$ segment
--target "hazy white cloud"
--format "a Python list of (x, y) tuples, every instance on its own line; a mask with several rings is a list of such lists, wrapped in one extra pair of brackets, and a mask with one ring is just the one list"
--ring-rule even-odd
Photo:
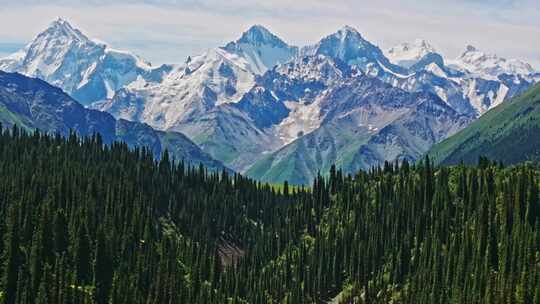
[(84, 1), (48, 0), (46, 6), (43, 1), (29, 0), (0, 0), (0, 53), (3, 45), (14, 45), (29, 41), (57, 16), (64, 17), (80, 28), (90, 36), (109, 42), (114, 47), (132, 50), (154, 63), (179, 62), (189, 55), (199, 53), (237, 38), (243, 30), (255, 23), (264, 25), (288, 42), (298, 45), (313, 43), (345, 24), (356, 27), (367, 39), (384, 48), (415, 38), (423, 38), (429, 41), (442, 52), (451, 57), (458, 55), (467, 44), (504, 56), (528, 60), (540, 69), (540, 20), (540, 2), (528, 0), (434, 0), (386, 0), (370, 1), (336, 0), (332, 1), (314, 0), (275, 0), (269, 1), (223, 0), (164, 0), (122, 0), (112, 1), (96, 0)]

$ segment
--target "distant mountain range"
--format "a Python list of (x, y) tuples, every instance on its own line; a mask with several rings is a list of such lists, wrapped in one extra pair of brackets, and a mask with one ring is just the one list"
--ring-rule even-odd
[(27, 76), (39, 78), (61, 88), (82, 104), (87, 105), (93, 102), (113, 97), (116, 91), (140, 78), (150, 81), (161, 81), (162, 76), (170, 70), (169, 66), (154, 68), (148, 63), (129, 52), (113, 49), (104, 43), (89, 38), (79, 30), (74, 28), (65, 20), (60, 18), (51, 23), (50, 27), (38, 35), (34, 40), (21, 50), (10, 56), (0, 60), (0, 69), (9, 72), (18, 72)]
[(324, 171), (334, 162), (349, 173), (396, 159), (417, 160), (432, 146), (459, 131), (487, 111), (521, 93), (540, 80), (540, 75), (528, 64), (518, 60), (508, 60), (484, 53), (469, 45), (459, 59), (447, 60), (426, 41), (420, 40), (383, 50), (368, 41), (355, 29), (347, 26), (309, 46), (301, 47), (291, 46), (260, 25), (253, 26), (237, 40), (197, 56), (188, 57), (185, 63), (154, 67), (128, 52), (114, 50), (105, 44), (92, 40), (60, 18), (21, 51), (0, 61), (0, 70), (13, 71), (40, 78), (62, 88), (74, 98), (90, 108), (111, 113), (116, 118), (145, 123), (159, 130), (183, 133), (210, 155), (235, 170), (266, 181), (279, 182), (308, 183), (319, 170)]
[[(297, 184), (309, 183), (319, 172), (328, 172), (332, 164), (336, 164), (348, 173), (353, 173), (361, 169), (365, 169), (390, 159), (406, 159), (413, 161), (425, 154), (426, 148), (463, 128), (472, 121), (471, 117), (458, 113), (435, 95), (428, 93), (410, 93), (385, 83), (378, 78), (368, 77), (345, 64), (339, 64), (328, 57), (320, 56), (306, 57), (277, 69), (275, 73), (268, 73), (261, 82), (266, 87), (255, 87), (260, 92), (274, 92), (276, 99), (270, 94), (262, 94), (259, 100), (267, 96), (267, 104), (283, 102), (287, 107), (292, 109), (276, 128), (281, 140), (287, 142), (285, 146), (258, 161), (247, 171), (248, 175), (266, 181), (288, 181)], [(296, 105), (287, 98), (288, 92), (298, 92), (294, 100), (298, 100)]]
[(462, 162), (469, 164), (476, 164), (480, 156), (484, 156), (490, 159), (503, 162), (505, 164), (514, 164), (526, 161), (540, 161), (540, 84), (537, 84), (522, 95), (491, 110), (474, 122), (470, 126), (439, 144), (435, 145), (428, 154), (437, 164), (452, 165)]
[(36, 129), (46, 132), (57, 133), (67, 136), (72, 129), (82, 136), (90, 136), (96, 133), (101, 134), (104, 143), (110, 144), (115, 141), (121, 141), (126, 143), (131, 147), (148, 147), (158, 158), (166, 148), (177, 161), (183, 160), (192, 165), (203, 164), (211, 169), (221, 169), (225, 168), (222, 163), (213, 159), (190, 140), (182, 134), (174, 132), (157, 131), (145, 124), (123, 120), (117, 120), (110, 114), (85, 108), (61, 90), (41, 80), (27, 77), (17, 73), (0, 72), (0, 122), (5, 127), (9, 128), (16, 125), (28, 131)]

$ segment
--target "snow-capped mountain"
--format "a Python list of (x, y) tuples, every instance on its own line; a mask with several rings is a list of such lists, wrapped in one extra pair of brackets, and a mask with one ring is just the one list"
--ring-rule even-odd
[(303, 56), (324, 55), (334, 59), (337, 59), (350, 65), (354, 65), (360, 68), (366, 74), (373, 77), (383, 77), (386, 73), (407, 75), (406, 69), (391, 63), (380, 48), (366, 40), (362, 36), (357, 30), (346, 25), (335, 33), (324, 38), (316, 44), (303, 48), (301, 52)]
[[(177, 66), (158, 83), (135, 82), (119, 92), (108, 102), (97, 104), (93, 107), (112, 113), (116, 116), (127, 119), (143, 121), (157, 128), (164, 129), (172, 129), (186, 121), (192, 121), (218, 105), (237, 102), (254, 86), (256, 77), (281, 62), (286, 62), (295, 55), (297, 49), (288, 45), (277, 37), (261, 26), (253, 26), (236, 41), (230, 43), (223, 47), (212, 49), (202, 55), (191, 58), (184, 64)], [(133, 103), (133, 100), (142, 101)]]
[(520, 60), (514, 59), (505, 59), (493, 54), (489, 54), (481, 51), (474, 47), (469, 45), (459, 58), (450, 62), (450, 64), (457, 68), (485, 79), (496, 80), (501, 74), (518, 75), (529, 75), (535, 72), (531, 65)]
[(5, 127), (10, 127), (16, 124), (21, 128), (31, 131), (38, 129), (44, 132), (57, 133), (67, 137), (73, 130), (81, 136), (91, 136), (96, 133), (100, 134), (104, 143), (109, 144), (115, 141), (123, 141), (131, 147), (145, 147), (152, 151), (156, 157), (160, 157), (164, 150), (168, 150), (171, 156), (178, 160), (182, 160), (193, 165), (203, 164), (209, 168), (217, 170), (226, 169), (221, 162), (214, 160), (184, 135), (179, 133), (158, 131), (145, 124), (123, 120), (117, 120), (110, 114), (85, 108), (60, 89), (51, 85), (40, 79), (32, 78), (16, 73), (7, 73), (0, 70), (0, 123)]
[(403, 43), (384, 51), (385, 56), (393, 63), (395, 64), (409, 69), (430, 54), (436, 54), (437, 52), (433, 46), (432, 46), (426, 41), (422, 39), (418, 39), (411, 43)]
[[(119, 118), (144, 122), (158, 129), (179, 131), (187, 135), (213, 155), (223, 160), (236, 169), (242, 170), (264, 152), (278, 148), (281, 144), (275, 135), (256, 126), (276, 109), (271, 109), (258, 119), (252, 119), (245, 111), (246, 103), (241, 102), (246, 94), (256, 85), (256, 79), (278, 64), (288, 61), (297, 54), (298, 49), (287, 44), (259, 24), (248, 29), (238, 40), (229, 43), (225, 46), (209, 50), (203, 55), (188, 58), (187, 62), (174, 67), (159, 83), (135, 82), (118, 91), (111, 100), (94, 104), (94, 108), (109, 112)], [(240, 106), (232, 106), (238, 102)]]
[(478, 117), (499, 104), (524, 91), (536, 81), (532, 75), (533, 69), (527, 64), (520, 61), (503, 59), (493, 55), (487, 55), (469, 46), (464, 54), (455, 60), (447, 60), (427, 42), (423, 40), (417, 40), (412, 43), (404, 43), (384, 51), (391, 61), (404, 67), (408, 68), (409, 75), (385, 75), (382, 79), (394, 86), (413, 92), (426, 91), (437, 95), (458, 112)]
[(113, 114), (116, 118), (146, 123), (159, 130), (182, 132), (210, 155), (236, 170), (272, 182), (286, 180), (306, 182), (319, 170), (325, 171), (333, 162), (350, 172), (397, 158), (415, 160), (431, 146), (462, 128), (488, 110), (525, 90), (539, 78), (526, 63), (484, 54), (471, 48), (457, 60), (448, 60), (426, 41), (420, 40), (400, 45), (385, 51), (367, 40), (355, 29), (347, 26), (311, 45), (301, 48), (291, 46), (262, 26), (255, 25), (242, 34), (239, 39), (198, 56), (191, 56), (183, 63), (155, 68), (130, 53), (117, 51), (90, 39), (63, 20), (57, 20), (24, 49), (0, 61), (0, 69), (13, 70), (36, 76), (58, 85), (75, 97), (92, 103), (89, 107)]
[(11, 72), (18, 72), (25, 75), (42, 79), (56, 86), (60, 87), (81, 103), (86, 104), (112, 97), (116, 91), (141, 77), (149, 81), (160, 81), (162, 75), (170, 69), (166, 66), (155, 69), (148, 63), (128, 52), (113, 49), (107, 45), (89, 38), (65, 20), (59, 18), (53, 22), (30, 43), (26, 47), (12, 55), (0, 60), (0, 70)]
[(112, 99), (104, 103), (93, 105), (99, 109), (109, 112), (118, 117), (131, 120), (142, 121), (160, 129), (168, 129), (185, 120), (193, 120), (220, 104), (238, 101), (255, 83), (255, 75), (249, 71), (247, 61), (218, 48), (211, 50), (204, 54), (190, 59), (185, 65), (177, 66), (158, 83), (148, 83), (144, 81), (138, 81), (117, 92)]
[[(411, 92), (429, 92), (437, 95), (451, 107), (462, 114), (478, 116), (505, 100), (512, 97), (511, 93), (520, 93), (513, 87), (524, 87), (521, 83), (510, 84), (509, 88), (500, 80), (484, 79), (463, 69), (457, 69), (447, 64), (445, 59), (427, 42), (423, 40), (418, 40), (412, 43), (405, 43), (382, 52), (380, 48), (366, 40), (353, 28), (346, 26), (335, 33), (324, 38), (317, 44), (303, 48), (301, 53), (305, 55), (324, 55), (358, 68), (369, 76), (378, 78), (391, 85)], [(495, 82), (485, 82), (489, 80)]]
[[(258, 179), (275, 182), (287, 181), (297, 184), (309, 183), (319, 171), (326, 172), (335, 163), (347, 173), (353, 173), (360, 169), (368, 169), (373, 166), (382, 164), (385, 160), (398, 159), (416, 160), (433, 144), (456, 132), (467, 125), (473, 118), (458, 113), (435, 95), (423, 93), (410, 93), (387, 84), (376, 78), (366, 76), (328, 58), (303, 58), (306, 63), (313, 64), (323, 61), (335, 71), (330, 75), (338, 75), (340, 81), (332, 81), (327, 84), (319, 83), (320, 93), (313, 97), (308, 94), (299, 96), (299, 100), (283, 101), (291, 110), (289, 116), (276, 126), (278, 131), (288, 131), (288, 135), (295, 134), (290, 131), (301, 131), (290, 143), (261, 159), (248, 169), (247, 174)], [(325, 73), (331, 68), (318, 69), (318, 65), (314, 65), (312, 70), (300, 69), (307, 72), (301, 77), (294, 72), (289, 81), (267, 81), (267, 83), (296, 83), (297, 92), (302, 92), (302, 88), (310, 86), (312, 79), (326, 79)], [(275, 88), (269, 88), (275, 95), (279, 96)]]
[[(338, 130), (350, 130), (351, 134), (357, 134), (359, 125), (368, 130), (382, 130), (401, 116), (377, 114), (374, 106), (362, 109), (364, 117), (375, 117), (373, 121), (347, 125), (336, 124), (339, 116), (350, 117), (345, 111), (329, 110), (333, 104), (337, 110), (345, 97), (328, 96), (348, 82), (360, 85), (352, 80), (359, 76), (377, 78), (386, 83), (410, 93), (431, 93), (439, 97), (436, 108), (444, 107), (445, 111), (434, 111), (434, 117), (425, 114), (430, 107), (424, 108), (424, 120), (435, 121), (437, 115), (443, 112), (453, 117), (444, 127), (449, 133), (457, 130), (472, 118), (479, 115), (530, 85), (524, 77), (518, 76), (496, 80), (479, 78), (466, 70), (454, 68), (428, 42), (420, 40), (393, 48), (385, 53), (394, 55), (388, 59), (382, 50), (362, 37), (358, 31), (347, 26), (324, 38), (316, 44), (300, 49), (290, 46), (261, 26), (253, 26), (237, 40), (200, 56), (189, 58), (185, 64), (177, 66), (159, 83), (135, 82), (118, 92), (112, 100), (95, 106), (121, 118), (145, 122), (159, 129), (180, 131), (186, 134), (211, 155), (237, 170), (244, 171), (263, 157), (324, 130), (333, 137), (340, 137)], [(378, 156), (363, 164), (372, 164), (392, 155), (378, 151)], [(426, 147), (443, 138), (446, 134), (438, 129), (440, 135), (423, 142)], [(419, 155), (419, 151), (406, 154), (413, 158)], [(328, 131), (337, 125), (336, 133)], [(382, 92), (378, 97), (386, 100)], [(391, 111), (383, 106), (381, 111)], [(456, 112), (448, 114), (448, 108)]]
[(247, 61), (249, 70), (255, 74), (261, 75), (278, 64), (286, 63), (297, 54), (298, 48), (287, 44), (264, 27), (260, 25), (254, 25), (247, 31), (236, 41), (228, 43), (223, 49), (230, 53), (242, 58)]

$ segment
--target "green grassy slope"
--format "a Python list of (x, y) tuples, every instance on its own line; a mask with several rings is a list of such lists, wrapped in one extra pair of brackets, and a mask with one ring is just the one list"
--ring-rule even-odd
[(501, 161), (506, 164), (512, 164), (525, 161), (535, 161), (540, 160), (540, 85), (539, 83), (522, 95), (493, 109), (465, 129), (434, 147), (427, 153), (437, 164), (455, 164), (462, 161), (468, 164), (475, 163), (481, 155), (491, 159)]

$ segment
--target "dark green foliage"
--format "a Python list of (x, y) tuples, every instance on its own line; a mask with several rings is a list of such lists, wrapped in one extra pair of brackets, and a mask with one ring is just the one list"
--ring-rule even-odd
[(104, 232), (100, 230), (97, 237), (97, 243), (95, 251), (94, 272), (94, 285), (96, 288), (95, 299), (98, 304), (104, 304), (108, 303), (109, 294), (112, 283), (113, 269), (114, 265), (112, 259), (112, 255), (108, 249), (108, 242), (106, 239)]
[(327, 179), (317, 175), (311, 189), (292, 187), (286, 182), (281, 190), (228, 172), (210, 173), (203, 167), (193, 168), (173, 161), (166, 151), (157, 162), (147, 148), (131, 149), (120, 143), (104, 146), (98, 136), (80, 139), (73, 135), (68, 138), (25, 133), (16, 128), (0, 131), (0, 228), (1, 244), (0, 303), (145, 303), (324, 303), (333, 299), (338, 303), (540, 303), (540, 233), (539, 170), (531, 165), (506, 168), (482, 158), (478, 167), (435, 167), (429, 158), (417, 165), (385, 163), (384, 167), (358, 173), (353, 179), (332, 166)]
[[(433, 146), (428, 153), (434, 159), (437, 164), (454, 165), (463, 162), (467, 164), (474, 164), (482, 156), (507, 164), (516, 164), (527, 161), (540, 161), (540, 84), (537, 84), (521, 95), (492, 109), (461, 131), (440, 143)], [(485, 158), (481, 158), (480, 166), (484, 165)]]

